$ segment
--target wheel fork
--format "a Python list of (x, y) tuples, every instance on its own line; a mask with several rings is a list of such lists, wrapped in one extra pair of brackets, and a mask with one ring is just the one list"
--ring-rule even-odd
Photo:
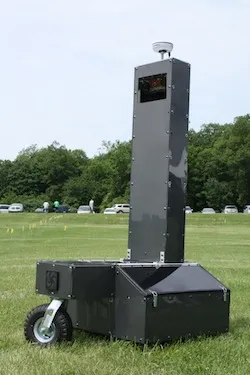
[(53, 299), (47, 308), (45, 313), (40, 327), (41, 333), (46, 334), (48, 331), (50, 327), (57, 312), (61, 306), (64, 301), (64, 300), (57, 299)]

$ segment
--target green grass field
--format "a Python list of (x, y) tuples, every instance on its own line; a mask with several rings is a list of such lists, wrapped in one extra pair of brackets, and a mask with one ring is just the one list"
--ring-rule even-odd
[(48, 297), (35, 295), (35, 262), (40, 259), (119, 259), (126, 256), (128, 223), (127, 216), (82, 215), (2, 214), (0, 218), (0, 375), (26, 374), (61, 375), (85, 374), (106, 375), (130, 374), (151, 375), (201, 375), (206, 374), (231, 375), (250, 375), (250, 216), (241, 214), (235, 215), (209, 215), (193, 214), (187, 216), (185, 259), (191, 261), (198, 261), (231, 289), (231, 320), (230, 331), (227, 335), (211, 338), (192, 340), (167, 346), (141, 347), (129, 342), (111, 341), (98, 337), (92, 338), (83, 332), (74, 332), (74, 342), (44, 349), (26, 343), (23, 334), (23, 322), (28, 311), (37, 305), (49, 302)]

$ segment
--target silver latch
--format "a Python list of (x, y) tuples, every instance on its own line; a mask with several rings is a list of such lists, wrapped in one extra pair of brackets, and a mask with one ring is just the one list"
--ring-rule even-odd
[(165, 251), (160, 251), (160, 263), (165, 263)]
[(156, 308), (157, 306), (158, 300), (158, 296), (157, 292), (153, 291), (150, 290), (151, 293), (153, 297), (153, 307)]
[(127, 259), (130, 260), (131, 258), (131, 249), (127, 249)]
[(223, 299), (225, 303), (227, 300), (227, 288), (223, 286), (221, 286), (221, 287), (223, 291)]

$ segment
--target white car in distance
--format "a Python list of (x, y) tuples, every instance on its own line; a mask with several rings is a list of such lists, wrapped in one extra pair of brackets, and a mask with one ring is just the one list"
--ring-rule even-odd
[(0, 213), (7, 213), (10, 211), (8, 210), (10, 205), (6, 204), (0, 204)]
[(238, 213), (238, 208), (234, 205), (226, 205), (223, 211), (223, 213), (228, 214), (234, 214)]
[(202, 208), (204, 209), (200, 212), (203, 214), (215, 214), (216, 213), (214, 209), (212, 208)]
[(250, 205), (246, 205), (243, 210), (243, 213), (246, 214), (250, 214)]
[(113, 207), (117, 214), (128, 213), (130, 212), (130, 205), (128, 204), (117, 204), (113, 205)]
[(8, 212), (11, 213), (20, 213), (24, 211), (24, 209), (23, 204), (19, 203), (14, 203), (10, 205), (8, 209)]
[(87, 205), (82, 205), (78, 207), (77, 214), (90, 214), (91, 212), (90, 207)]
[(103, 213), (106, 214), (116, 214), (116, 210), (113, 208), (106, 208)]
[(193, 212), (193, 208), (192, 210), (190, 206), (186, 206), (185, 208), (185, 212), (186, 214), (190, 214)]

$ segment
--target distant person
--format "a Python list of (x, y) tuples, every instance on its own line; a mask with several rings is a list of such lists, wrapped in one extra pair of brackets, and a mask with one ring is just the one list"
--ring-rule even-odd
[(50, 212), (49, 211), (49, 204), (46, 200), (43, 204), (43, 211), (46, 213)]
[(55, 200), (53, 204), (54, 206), (55, 211), (56, 213), (59, 206), (59, 201)]
[(89, 202), (89, 205), (91, 213), (94, 213), (94, 201), (92, 198)]

